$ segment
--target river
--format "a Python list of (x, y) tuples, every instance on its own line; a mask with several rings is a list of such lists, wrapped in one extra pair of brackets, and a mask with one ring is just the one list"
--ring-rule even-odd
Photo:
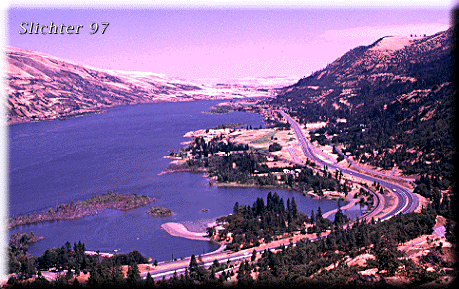
[(62, 203), (82, 201), (94, 195), (113, 190), (119, 193), (145, 194), (157, 200), (152, 205), (170, 208), (175, 213), (169, 217), (152, 217), (146, 214), (148, 206), (125, 212), (110, 210), (76, 220), (40, 224), (15, 228), (9, 233), (32, 232), (45, 238), (30, 246), (28, 252), (39, 257), (47, 248), (60, 247), (67, 241), (85, 243), (86, 249), (110, 253), (117, 249), (121, 254), (136, 250), (144, 255), (160, 261), (206, 253), (216, 249), (218, 245), (210, 242), (190, 240), (171, 236), (161, 229), (161, 224), (168, 222), (181, 222), (191, 230), (203, 230), (204, 224), (218, 217), (231, 213), (235, 203), (250, 205), (259, 197), (265, 198), (269, 191), (276, 192), (285, 200), (294, 196), (299, 210), (309, 215), (312, 209), (316, 211), (320, 205), (323, 212), (336, 208), (338, 202), (330, 200), (315, 200), (290, 191), (254, 188), (223, 188), (209, 185), (208, 181), (202, 174), (184, 173), (161, 174), (167, 167), (169, 160), (162, 157), (174, 150), (179, 150), (183, 141), (190, 140), (182, 136), (187, 132), (237, 122), (256, 127), (263, 125), (262, 116), (252, 113), (236, 112), (220, 115), (203, 113), (221, 101), (196, 101), (188, 102), (146, 104), (111, 108), (105, 113), (87, 115), (60, 121), (46, 121), (13, 125), (9, 126), (8, 146), (9, 170), (9, 216), (43, 211)]

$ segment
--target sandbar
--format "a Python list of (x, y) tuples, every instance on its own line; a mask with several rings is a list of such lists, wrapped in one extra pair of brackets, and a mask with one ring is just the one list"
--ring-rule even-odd
[(193, 232), (188, 230), (183, 224), (179, 223), (172, 222), (168, 222), (161, 225), (162, 230), (163, 229), (171, 235), (174, 236), (181, 237), (194, 240), (210, 241), (210, 237), (206, 237), (206, 232)]

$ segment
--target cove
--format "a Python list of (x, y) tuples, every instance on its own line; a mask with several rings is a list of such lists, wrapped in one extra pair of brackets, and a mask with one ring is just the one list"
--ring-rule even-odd
[(28, 252), (39, 257), (47, 248), (60, 247), (68, 240), (71, 244), (80, 240), (86, 245), (86, 249), (110, 253), (117, 249), (121, 254), (136, 250), (144, 255), (160, 261), (206, 253), (216, 249), (219, 245), (210, 242), (190, 240), (171, 236), (161, 229), (161, 224), (168, 222), (180, 222), (191, 230), (202, 230), (206, 223), (218, 217), (231, 213), (235, 202), (251, 206), (258, 196), (265, 198), (269, 191), (276, 192), (285, 200), (294, 196), (299, 210), (309, 215), (320, 206), (323, 212), (336, 208), (338, 202), (330, 200), (315, 200), (294, 192), (275, 189), (245, 188), (228, 188), (209, 186), (208, 180), (201, 174), (185, 173), (159, 174), (166, 169), (169, 162), (164, 156), (183, 147), (180, 143), (189, 139), (182, 137), (186, 132), (231, 123), (240, 123), (257, 127), (263, 124), (262, 116), (253, 113), (235, 112), (219, 115), (203, 113), (221, 101), (196, 101), (192, 102), (158, 103), (115, 107), (104, 113), (83, 116), (60, 121), (48, 121), (10, 125), (8, 138), (9, 154), (9, 215), (24, 214), (43, 211), (62, 203), (81, 201), (110, 190), (120, 193), (145, 194), (157, 200), (150, 205), (170, 208), (175, 213), (169, 217), (152, 217), (147, 214), (148, 206), (125, 212), (109, 210), (77, 220), (46, 223), (12, 229), (9, 233), (32, 232), (45, 238), (30, 246)]

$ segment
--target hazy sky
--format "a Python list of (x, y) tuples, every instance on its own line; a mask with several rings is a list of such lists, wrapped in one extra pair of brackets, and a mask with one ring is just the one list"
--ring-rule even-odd
[[(182, 8), (170, 9), (148, 8), (126, 9), (71, 9), (65, 8), (53, 9), (9, 8), (7, 12), (7, 45), (43, 53), (100, 68), (161, 73), (171, 76), (191, 79), (208, 78), (239, 78), (253, 76), (304, 76), (325, 66), (349, 50), (360, 45), (368, 45), (380, 38), (389, 35), (432, 34), (447, 29), (450, 24), (450, 10), (446, 8), (410, 9), (340, 9), (336, 8), (238, 9), (188, 9)], [(58, 25), (83, 25), (78, 35), (50, 35), (20, 34), (22, 22), (31, 22), (48, 25), (52, 22)], [(90, 24), (94, 22), (110, 22), (104, 34), (98, 33), (90, 35)]]

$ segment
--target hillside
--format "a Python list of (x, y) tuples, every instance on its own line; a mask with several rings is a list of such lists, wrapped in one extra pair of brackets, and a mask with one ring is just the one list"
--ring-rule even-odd
[(14, 123), (65, 118), (78, 115), (97, 112), (104, 108), (120, 105), (166, 101), (182, 101), (212, 99), (221, 99), (255, 97), (265, 97), (270, 95), (274, 86), (257, 83), (253, 85), (247, 84), (214, 84), (189, 81), (171, 78), (161, 74), (142, 72), (115, 71), (90, 67), (44, 54), (11, 47), (7, 47), (6, 52), (8, 67), (8, 84), (7, 91), (9, 112), (7, 118), (9, 124)]
[(452, 156), (453, 152), (452, 129), (452, 46), (453, 28), (427, 37), (402, 37), (390, 36), (384, 37), (367, 46), (361, 46), (351, 50), (323, 69), (282, 90), (270, 103), (282, 107), (302, 122), (327, 121), (327, 126), (316, 131), (312, 138), (322, 143), (333, 143), (340, 146), (356, 160), (385, 169), (392, 169), (395, 164), (407, 174), (437, 175), (440, 189), (448, 187), (453, 178)]

